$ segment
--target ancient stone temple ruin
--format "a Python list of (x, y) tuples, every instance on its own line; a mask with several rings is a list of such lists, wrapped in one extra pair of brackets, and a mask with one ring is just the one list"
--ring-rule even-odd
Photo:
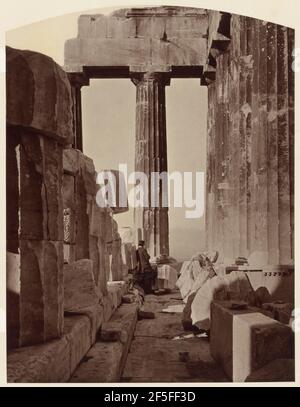
[[(136, 114), (135, 169), (148, 174), (168, 171), (165, 86), (172, 86), (172, 78), (199, 78), (199, 86), (208, 86), (207, 163), (206, 170), (206, 231), (207, 251), (219, 251), (219, 260), (226, 272), (243, 270), (254, 289), (265, 287), (274, 301), (279, 300), (294, 304), (294, 75), (292, 69), (292, 52), (294, 48), (294, 29), (229, 13), (182, 7), (122, 9), (109, 15), (81, 15), (78, 21), (78, 36), (65, 42), (65, 65), (61, 68), (49, 56), (7, 47), (7, 313), (8, 382), (68, 382), (87, 353), (108, 350), (106, 341), (99, 341), (99, 334), (110, 321), (116, 321), (127, 305), (131, 332), (114, 342), (114, 355), (121, 355), (117, 363), (102, 359), (102, 372), (108, 371), (105, 381), (118, 381), (122, 375), (137, 319), (137, 304), (124, 304), (129, 287), (129, 274), (136, 269), (135, 244), (142, 238), (152, 258), (168, 257), (177, 253), (170, 253), (168, 209), (161, 204), (161, 184), (157, 193), (159, 203), (157, 207), (151, 207), (151, 195), (147, 207), (135, 210), (134, 239), (122, 241), (114, 215), (128, 208), (99, 208), (95, 198), (99, 186), (96, 182), (97, 173), (92, 160), (84, 154), (83, 145), (81, 88), (94, 78), (128, 78), (136, 87)], [(289, 349), (266, 361), (291, 358), (291, 334), (289, 326), (283, 323), (279, 336)], [(239, 380), (233, 367), (224, 366), (223, 355), (215, 348), (221, 345), (211, 336), (212, 355), (232, 380)], [(224, 320), (224, 309), (216, 304), (211, 327), (218, 318), (219, 329), (229, 329)], [(234, 261), (238, 258), (248, 259), (242, 267)], [(78, 375), (82, 381), (94, 381), (87, 376)], [(248, 329), (252, 322), (244, 320), (242, 325)]]

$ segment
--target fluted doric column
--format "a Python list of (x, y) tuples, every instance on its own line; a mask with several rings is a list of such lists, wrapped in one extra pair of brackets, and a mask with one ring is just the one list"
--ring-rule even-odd
[(158, 173), (167, 172), (167, 151), (166, 128), (165, 89), (170, 83), (170, 79), (166, 73), (150, 73), (136, 74), (132, 79), (137, 88), (136, 99), (136, 135), (135, 168), (136, 172), (142, 172), (146, 174), (148, 178), (148, 196), (146, 204), (143, 208), (135, 208), (135, 220), (136, 240), (144, 239), (151, 258), (169, 255), (169, 237), (168, 208), (162, 203), (163, 189), (165, 194), (167, 185), (160, 181), (157, 185), (156, 192), (157, 204), (155, 205), (153, 201), (153, 189), (151, 195), (151, 174)]

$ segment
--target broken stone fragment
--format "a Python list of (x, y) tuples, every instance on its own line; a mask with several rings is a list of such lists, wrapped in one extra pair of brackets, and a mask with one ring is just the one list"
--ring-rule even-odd
[(210, 348), (212, 357), (221, 364), (227, 375), (235, 382), (242, 382), (246, 380), (250, 374), (277, 359), (288, 359), (293, 357), (293, 332), (289, 327), (276, 321), (249, 307), (245, 310), (234, 310), (230, 309), (230, 302), (226, 301), (214, 301), (211, 306), (211, 315)]
[(63, 177), (63, 207), (65, 208), (69, 208), (74, 209), (75, 207), (75, 183), (74, 176), (66, 174), (64, 174)]
[(112, 245), (112, 258), (111, 267), (112, 279), (113, 281), (117, 281), (121, 280), (122, 276), (121, 277), (122, 269), (121, 246), (121, 242), (120, 239), (118, 240), (113, 240)]
[(260, 307), (265, 303), (270, 303), (271, 301), (271, 296), (267, 288), (265, 287), (259, 287), (255, 292), (255, 298), (256, 306)]
[(101, 230), (103, 229), (102, 225), (104, 221), (104, 209), (99, 207), (97, 204), (95, 200), (93, 200), (91, 204), (91, 209), (89, 215), (89, 234), (92, 236), (96, 237), (100, 237), (101, 235)]
[(101, 297), (100, 291), (96, 285), (93, 272), (93, 261), (89, 259), (82, 259), (70, 264), (64, 265), (64, 310), (69, 312), (80, 311), (81, 309), (99, 304)]
[(63, 301), (62, 282), (63, 276), (62, 272), (63, 252), (62, 242), (20, 240), (20, 247), (21, 270), (20, 279), (20, 345), (31, 345), (60, 337), (63, 330)]
[(295, 363), (294, 359), (276, 359), (259, 369), (253, 372), (246, 378), (245, 382), (293, 382), (295, 379)]
[(239, 257), (235, 260), (235, 264), (238, 265), (243, 265), (248, 264), (248, 260), (244, 257)]
[(144, 319), (155, 319), (155, 313), (151, 311), (148, 311), (139, 309), (138, 312), (138, 318), (139, 320)]
[(122, 241), (123, 244), (133, 244), (134, 242), (134, 237), (133, 232), (131, 227), (121, 227), (119, 230), (120, 237)]
[(230, 308), (234, 310), (243, 310), (247, 309), (248, 305), (247, 302), (243, 301), (232, 301), (231, 300), (230, 305), (231, 303)]
[(113, 220), (111, 214), (107, 212), (106, 214), (105, 212), (105, 219), (103, 227), (105, 231), (105, 240), (107, 244), (111, 244), (113, 240)]
[(88, 157), (81, 153), (79, 153), (80, 163), (80, 169), (86, 193), (91, 195), (94, 196), (96, 192), (96, 179), (97, 173), (96, 175), (94, 164), (92, 159)]
[(43, 133), (52, 138), (56, 139), (61, 145), (71, 144), (73, 139), (71, 86), (68, 78), (66, 72), (49, 57), (39, 53), (31, 51), (18, 50), (10, 47), (6, 47), (6, 58), (8, 67), (7, 72), (6, 84), (7, 90), (7, 121), (10, 125), (29, 127), (37, 130), (36, 135)]
[(107, 256), (105, 244), (102, 238), (98, 238), (98, 244), (99, 264), (99, 265), (98, 287), (99, 287), (101, 291), (101, 293), (105, 296), (107, 293), (107, 275), (106, 266), (107, 262), (106, 260)]
[(21, 138), (20, 149), (20, 177), (19, 181), (20, 185), (20, 209), (21, 215), (20, 236), (22, 239), (43, 240), (50, 240), (54, 241), (63, 240), (63, 217), (61, 216), (62, 206), (62, 198), (61, 194), (62, 182), (62, 149), (57, 142), (46, 137), (38, 136), (29, 131), (24, 131)]
[(107, 187), (106, 182), (108, 181), (111, 187), (112, 192), (114, 196), (112, 200), (105, 200), (107, 204), (111, 210), (113, 214), (117, 214), (122, 213), (128, 211), (127, 190), (125, 178), (123, 173), (117, 170), (110, 169), (106, 170), (102, 170), (98, 175), (99, 185), (103, 192), (107, 191)]
[(121, 278), (122, 280), (126, 280), (128, 277), (128, 267), (124, 264), (122, 264), (121, 267)]
[(93, 262), (93, 269), (94, 279), (97, 286), (99, 287), (99, 282), (100, 266), (99, 257), (98, 240), (97, 238), (93, 236), (89, 236), (89, 257)]
[(256, 301), (255, 292), (253, 291), (249, 291), (247, 294), (246, 298), (247, 302), (250, 306), (254, 306), (256, 305)]
[(79, 151), (72, 148), (68, 148), (63, 150), (63, 170), (67, 173), (72, 175), (76, 175), (78, 173), (79, 169)]
[(123, 264), (126, 265), (127, 269), (130, 270), (132, 269), (131, 254), (131, 248), (132, 244), (130, 243), (123, 243), (123, 240), (122, 242), (121, 250), (122, 260)]
[(182, 362), (188, 362), (186, 361), (190, 360), (189, 352), (185, 351), (181, 352), (179, 352), (179, 360)]
[(118, 232), (118, 224), (112, 217), (112, 232), (113, 240), (117, 240), (120, 239), (120, 236)]
[(127, 342), (128, 338), (127, 332), (123, 329), (120, 328), (120, 324), (115, 322), (104, 322), (97, 336), (97, 339), (106, 342), (116, 342), (118, 341), (124, 344)]
[(269, 311), (272, 315), (273, 318), (280, 322), (288, 325), (294, 308), (293, 304), (289, 303), (279, 302), (273, 302), (271, 303), (266, 303), (262, 304), (263, 311), (264, 310)]
[(129, 304), (135, 302), (136, 298), (135, 295), (131, 294), (126, 294), (122, 296), (122, 302), (125, 303)]

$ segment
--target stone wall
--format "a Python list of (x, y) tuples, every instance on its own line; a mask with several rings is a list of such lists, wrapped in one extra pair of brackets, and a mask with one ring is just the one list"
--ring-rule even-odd
[(71, 92), (67, 76), (52, 59), (38, 53), (7, 48), (7, 204), (7, 317), (8, 347), (33, 344), (59, 337), (63, 330), (63, 206), (61, 194), (63, 166), (63, 146), (72, 142)]
[[(97, 207), (95, 198), (98, 189), (93, 161), (78, 150), (71, 148), (74, 136), (73, 106), (71, 88), (68, 76), (53, 60), (46, 56), (38, 53), (7, 48), (7, 314), (8, 348), (42, 343), (62, 336), (64, 329), (64, 269), (81, 271), (79, 260), (88, 259), (93, 262), (83, 262), (93, 273), (92, 283), (101, 294), (99, 301), (107, 295), (107, 282), (122, 280), (127, 276), (128, 268), (122, 260), (121, 248), (122, 244), (117, 223), (113, 218), (113, 209)], [(80, 276), (78, 276), (78, 298), (80, 298)], [(72, 287), (76, 287), (76, 282), (72, 279)], [(69, 263), (70, 267), (64, 267), (64, 263)]]
[(80, 151), (72, 148), (66, 148), (63, 152), (63, 166), (64, 170), (63, 179), (63, 195), (64, 217), (64, 259), (66, 263), (71, 263), (81, 259), (91, 259), (93, 262), (93, 271), (95, 283), (101, 291), (103, 295), (106, 295), (107, 289), (107, 281), (116, 281), (121, 280), (128, 274), (124, 268), (121, 253), (121, 247), (122, 243), (118, 231), (118, 224), (113, 218), (113, 210), (109, 208), (102, 208), (97, 205), (96, 200), (96, 195), (99, 187), (96, 183), (97, 174), (92, 160)]
[(294, 212), (294, 75), (292, 69), (292, 51), (294, 47), (294, 33), (292, 29), (250, 18), (234, 15), (226, 23), (231, 32), (226, 32), (225, 25), (215, 13), (211, 19), (216, 32), (210, 34), (210, 51), (208, 62), (207, 82), (208, 86), (208, 103), (207, 202), (206, 222), (207, 228), (207, 245), (210, 250), (219, 250), (224, 261), (229, 263), (238, 256), (244, 256), (259, 266), (292, 264), (294, 256), (293, 252)]

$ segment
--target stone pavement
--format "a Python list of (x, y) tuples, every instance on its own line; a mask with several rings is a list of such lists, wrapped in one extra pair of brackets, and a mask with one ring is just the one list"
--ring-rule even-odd
[(155, 312), (155, 319), (145, 319), (138, 321), (122, 378), (122, 382), (224, 382), (229, 381), (223, 371), (210, 356), (209, 343), (208, 338), (202, 338), (194, 337), (187, 339), (174, 340), (172, 339), (182, 334), (186, 335), (192, 333), (183, 331), (181, 320), (181, 313), (172, 314), (160, 312), (170, 305), (177, 305), (182, 303), (179, 292), (175, 289), (172, 293), (159, 296), (151, 295), (147, 295), (145, 301), (144, 308)]

